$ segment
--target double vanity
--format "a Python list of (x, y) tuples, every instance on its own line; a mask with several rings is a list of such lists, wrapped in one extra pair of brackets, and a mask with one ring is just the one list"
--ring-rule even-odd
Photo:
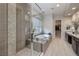
[(71, 44), (73, 49), (75, 53), (79, 56), (79, 34), (74, 33), (70, 31), (66, 31), (65, 33), (65, 37), (69, 44), (70, 43)]

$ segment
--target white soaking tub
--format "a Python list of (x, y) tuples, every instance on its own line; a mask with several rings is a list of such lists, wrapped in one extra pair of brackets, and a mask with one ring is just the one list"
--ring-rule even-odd
[(40, 35), (36, 36), (33, 42), (34, 42), (34, 50), (38, 50), (37, 51), (45, 53), (45, 52), (49, 45), (52, 39), (51, 40), (51, 35), (45, 34)]
[(39, 35), (35, 37), (36, 39), (41, 40), (49, 40), (50, 36), (51, 35), (45, 34), (41, 34), (43, 35)]

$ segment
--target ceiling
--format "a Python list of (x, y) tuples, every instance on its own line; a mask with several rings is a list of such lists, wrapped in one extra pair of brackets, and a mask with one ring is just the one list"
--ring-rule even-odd
[[(57, 3), (35, 3), (39, 6), (35, 6), (37, 5), (33, 4), (33, 9), (34, 7), (35, 11), (39, 12), (38, 13), (42, 11), (46, 14), (44, 15), (52, 15), (53, 14), (55, 19), (60, 19), (64, 17), (71, 16), (77, 11), (79, 10), (79, 3), (62, 3), (58, 4), (61, 6), (57, 7)], [(71, 9), (74, 7), (76, 7), (76, 9), (74, 10)], [(69, 12), (71, 15), (68, 15)]]

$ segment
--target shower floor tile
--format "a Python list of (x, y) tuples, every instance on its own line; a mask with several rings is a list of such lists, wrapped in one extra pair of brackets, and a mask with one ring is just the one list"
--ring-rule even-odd
[(25, 48), (16, 54), (16, 56), (39, 56), (41, 53), (42, 52), (38, 52), (33, 50), (33, 55), (32, 54), (32, 50), (26, 47), (27, 48)]

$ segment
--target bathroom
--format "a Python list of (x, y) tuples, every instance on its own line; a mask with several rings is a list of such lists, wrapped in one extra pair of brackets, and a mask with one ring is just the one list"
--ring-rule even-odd
[[(66, 30), (67, 26), (70, 26), (71, 31), (73, 30), (71, 29), (73, 26), (72, 21), (73, 21), (71, 16), (70, 15), (66, 16), (63, 18), (59, 17), (54, 20), (51, 20), (55, 18), (53, 17), (49, 14), (45, 14), (44, 12), (46, 11), (42, 9), (38, 6), (43, 6), (47, 4), (40, 4), (34, 3), (36, 4), (31, 4), (32, 10), (31, 9), (32, 14), (29, 12), (26, 13), (29, 15), (30, 15), (31, 19), (30, 23), (31, 21), (30, 25), (31, 31), (26, 31), (25, 29), (26, 32), (24, 33), (30, 32), (30, 34), (31, 38), (28, 38), (26, 41), (26, 47), (28, 48), (30, 45), (30, 49), (29, 49), (31, 54), (33, 55), (37, 54), (35, 55), (42, 55), (43, 54), (44, 55), (46, 51), (52, 40), (52, 39), (55, 40), (53, 39), (58, 37), (54, 36), (55, 34), (55, 26), (54, 28), (55, 24), (55, 20), (57, 19), (61, 19), (61, 34), (58, 34), (62, 37), (60, 38), (63, 39), (67, 41), (68, 39), (66, 36), (65, 38), (66, 34), (65, 34), (67, 31), (66, 32), (67, 28)], [(76, 12), (72, 13), (75, 14), (75, 13)], [(27, 36), (28, 35), (24, 36), (27, 37)], [(66, 5), (68, 5), (67, 3)], [(58, 39), (60, 39), (59, 37)]]
[[(67, 48), (70, 49), (71, 46), (71, 50), (69, 51), (72, 51), (71, 53), (68, 52), (69, 50), (67, 50), (67, 53), (70, 55), (74, 55), (79, 54), (79, 53), (75, 52), (79, 50), (78, 46), (78, 42), (76, 41), (79, 37), (78, 35), (79, 30), (78, 25), (79, 27), (79, 13), (78, 9), (74, 9), (74, 10), (72, 9), (74, 5), (75, 6), (78, 8), (79, 4), (75, 4), (69, 3), (71, 4), (67, 4), (63, 3), (65, 4), (60, 3), (60, 8), (57, 3), (45, 3), (47, 4), (41, 3), (4, 3), (0, 4), (0, 14), (1, 14), (0, 16), (1, 20), (0, 18), (1, 23), (0, 27), (1, 32), (0, 39), (1, 37), (0, 42), (1, 42), (0, 45), (0, 55), (3, 56), (1, 55), (10, 56), (36, 56), (47, 55), (51, 55), (49, 54), (54, 55), (56, 53), (57, 53), (56, 55), (62, 55), (65, 47), (66, 50)], [(60, 22), (58, 25), (60, 24), (61, 29), (60, 30), (61, 33), (58, 35), (62, 37), (58, 37), (54, 34), (56, 34), (55, 30), (56, 28), (55, 29), (56, 22), (55, 24), (56, 19), (59, 23)], [(69, 14), (67, 15), (65, 17), (64, 12), (68, 12), (69, 13), (69, 9), (71, 12), (71, 10), (75, 12), (72, 12), (72, 15)], [(68, 45), (66, 49), (65, 44), (67, 44)], [(67, 8), (70, 7), (67, 11), (65, 9)], [(62, 53), (60, 54), (59, 53), (60, 52), (59, 49), (60, 49)], [(60, 9), (61, 12), (60, 13), (58, 9)], [(65, 43), (61, 42), (64, 41)], [(59, 15), (59, 17), (56, 16)], [(63, 16), (64, 14), (64, 18)], [(77, 46), (76, 44), (77, 42)], [(58, 13), (55, 13), (56, 12)], [(55, 45), (56, 44), (58, 45)], [(65, 46), (62, 46), (63, 45)], [(74, 50), (74, 53), (73, 51)], [(58, 54), (57, 52), (58, 51)], [(65, 53), (64, 54), (65, 56)]]

